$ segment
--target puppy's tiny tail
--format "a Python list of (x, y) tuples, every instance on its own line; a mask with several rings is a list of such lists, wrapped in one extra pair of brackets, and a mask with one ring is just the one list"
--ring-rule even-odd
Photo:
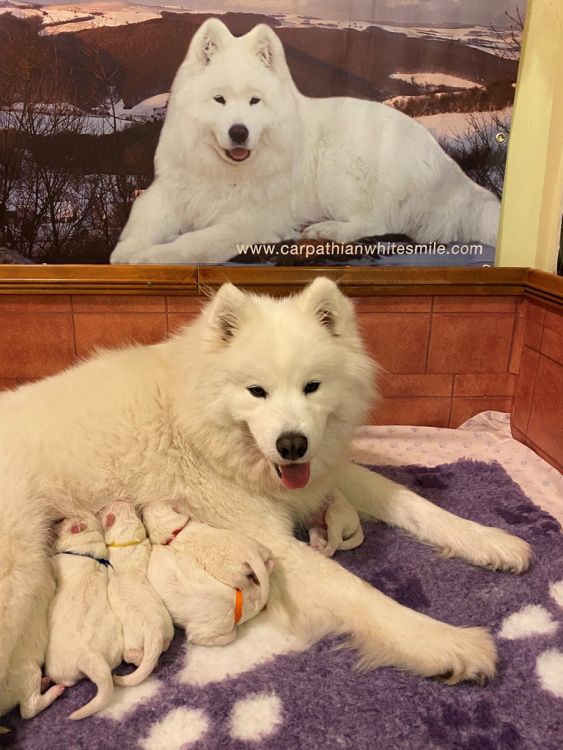
[(127, 675), (114, 675), (113, 680), (115, 684), (124, 687), (137, 685), (144, 681), (153, 671), (157, 664), (163, 649), (163, 638), (159, 628), (152, 628), (145, 632), (144, 647), (144, 653), (141, 662), (135, 671)]
[(90, 716), (106, 708), (110, 704), (113, 693), (113, 681), (110, 667), (101, 654), (93, 652), (91, 652), (78, 660), (77, 665), (80, 671), (86, 675), (97, 687), (97, 692), (94, 698), (84, 706), (70, 714), (69, 718), (73, 720), (80, 720)]

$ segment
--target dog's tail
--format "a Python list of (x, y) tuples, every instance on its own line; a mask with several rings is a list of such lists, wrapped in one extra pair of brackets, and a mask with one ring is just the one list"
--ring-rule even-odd
[(69, 718), (73, 720), (80, 720), (90, 716), (106, 708), (110, 704), (113, 693), (113, 681), (110, 667), (101, 654), (93, 652), (90, 652), (78, 660), (77, 665), (80, 671), (84, 673), (97, 687), (97, 693), (91, 701), (79, 709), (70, 714)]
[(7, 457), (0, 458), (0, 685), (4, 684), (11, 657), (20, 634), (33, 624), (33, 615), (38, 595), (48, 587), (51, 571), (46, 551), (47, 533), (47, 521), (40, 502), (31, 494), (29, 478), (8, 463)]
[(134, 686), (140, 684), (152, 673), (156, 666), (163, 649), (163, 636), (158, 627), (149, 627), (145, 630), (144, 651), (141, 662), (135, 671), (127, 675), (114, 675), (113, 680), (116, 685), (123, 686)]

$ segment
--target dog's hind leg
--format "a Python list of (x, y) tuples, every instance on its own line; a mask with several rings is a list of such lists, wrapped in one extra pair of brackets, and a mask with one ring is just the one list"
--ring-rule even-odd
[(527, 569), (530, 561), (530, 547), (526, 542), (498, 528), (488, 527), (460, 517), (442, 509), (411, 491), (365, 468), (351, 464), (338, 475), (338, 486), (360, 513), (367, 517), (374, 518), (405, 530), (422, 541), (438, 548), (446, 555), (460, 557), (472, 564), (493, 569), (519, 573)]
[(456, 627), (438, 621), (399, 604), (329, 559), (300, 542), (287, 538), (283, 540), (264, 539), (273, 549), (276, 559), (268, 611), (277, 616), (299, 636), (304, 636), (312, 642), (331, 634), (349, 635), (361, 654), (361, 665), (367, 668), (390, 666), (411, 671), (423, 676), (440, 676), (452, 683), (464, 680), (485, 681), (495, 674), (496, 652), (492, 638), (485, 629)]
[(38, 504), (30, 495), (26, 478), (18, 475), (17, 470), (0, 466), (0, 685), (3, 684), (13, 650), (21, 633), (38, 626), (34, 612), (41, 592), (47, 590), (52, 584), (49, 561), (46, 552), (47, 521)]
[(20, 713), (23, 719), (30, 719), (34, 717), (53, 703), (65, 691), (65, 686), (61, 684), (54, 685), (50, 687), (43, 693), (41, 693), (41, 671), (37, 665), (27, 665), (24, 667), (25, 673), (24, 679), (27, 689), (25, 698), (21, 700), (20, 707)]

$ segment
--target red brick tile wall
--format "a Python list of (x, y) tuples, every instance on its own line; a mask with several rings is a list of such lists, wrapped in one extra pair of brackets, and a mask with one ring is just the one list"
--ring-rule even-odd
[[(515, 379), (520, 372), (515, 427), (521, 435), (533, 435), (544, 445), (540, 392), (529, 385), (530, 378), (538, 373), (548, 386), (554, 379), (553, 365), (560, 367), (561, 340), (549, 315), (530, 306), (520, 315), (520, 298), (512, 296), (424, 297), (365, 297), (356, 301), (360, 323), (369, 350), (383, 368), (380, 384), (383, 397), (369, 419), (376, 424), (412, 424), (455, 427), (471, 416), (485, 409), (511, 411)], [(202, 300), (191, 297), (78, 295), (12, 296), (0, 296), (0, 388), (9, 388), (59, 371), (98, 347), (115, 347), (132, 342), (153, 343), (192, 319), (201, 308)], [(556, 450), (550, 442), (543, 450), (547, 453)]]
[(559, 469), (563, 471), (563, 312), (549, 309), (534, 301), (525, 300), (520, 307), (518, 325), (521, 342), (521, 356), (512, 411), (512, 432), (515, 437), (528, 445)]
[(512, 296), (464, 297), (443, 296), (439, 297), (405, 297), (361, 299), (357, 301), (360, 323), (370, 352), (384, 369), (380, 382), (383, 399), (373, 411), (370, 422), (377, 424), (409, 424), (456, 427), (473, 415), (487, 409), (510, 412), (515, 378), (509, 368), (514, 345), (519, 298)]

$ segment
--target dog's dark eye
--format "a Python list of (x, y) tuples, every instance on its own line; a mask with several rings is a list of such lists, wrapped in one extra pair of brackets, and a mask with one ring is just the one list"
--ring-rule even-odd
[(261, 102), (261, 99), (257, 97), (252, 97), (249, 102), (251, 106), (256, 105)]
[(214, 97), (214, 101), (220, 104), (224, 105), (226, 104), (226, 100), (223, 95), (218, 95)]
[(305, 395), (307, 395), (315, 392), (319, 389), (320, 385), (320, 382), (316, 381), (312, 381), (308, 383), (304, 387), (303, 391)]
[(268, 395), (266, 391), (262, 387), (258, 386), (253, 386), (248, 388), (248, 390), (253, 397), (258, 398), (267, 398)]

